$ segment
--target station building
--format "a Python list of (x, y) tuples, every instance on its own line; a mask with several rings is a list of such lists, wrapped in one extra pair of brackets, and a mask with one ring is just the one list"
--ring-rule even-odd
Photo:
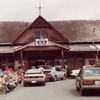
[(12, 21), (4, 21), (0, 22), (0, 67), (4, 70), (7, 68), (13, 68), (13, 70), (15, 70), (19, 67), (23, 69), (29, 69), (33, 66), (35, 62), (44, 62), (49, 61), (50, 65), (54, 66), (58, 65), (62, 67), (62, 68), (66, 65), (67, 70), (68, 69), (76, 69), (80, 68), (85, 65), (92, 64), (94, 60), (96, 63), (100, 63), (100, 59), (99, 61), (100, 55), (99, 53), (100, 49), (100, 20), (76, 20), (56, 21), (48, 21), (41, 16), (39, 16), (32, 22)]

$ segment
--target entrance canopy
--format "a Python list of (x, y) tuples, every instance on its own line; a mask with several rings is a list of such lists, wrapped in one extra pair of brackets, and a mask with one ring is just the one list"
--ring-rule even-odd
[(31, 50), (35, 51), (36, 50), (40, 50), (41, 47), (41, 50), (56, 50), (65, 49), (69, 50), (70, 48), (70, 47), (63, 45), (52, 42), (48, 41), (48, 45), (36, 45), (36, 42), (33, 42), (19, 47), (13, 50), (15, 51), (13, 52), (21, 50), (26, 51)]

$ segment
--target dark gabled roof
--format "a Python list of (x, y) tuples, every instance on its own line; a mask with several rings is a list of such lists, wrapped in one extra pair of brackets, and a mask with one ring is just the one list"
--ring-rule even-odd
[(22, 34), (23, 31), (28, 27), (29, 23), (30, 22), (20, 22), (22, 21), (18, 22), (20, 21), (16, 22), (14, 22), (16, 21), (12, 22), (8, 21), (10, 22), (0, 22), (0, 43), (11, 43), (21, 34)]
[[(94, 20), (96, 21), (90, 20), (89, 21), (83, 20), (72, 20), (70, 21), (51, 21), (47, 22), (50, 23), (51, 27), (52, 25), (54, 29), (58, 31), (61, 35), (70, 41), (75, 42), (85, 42), (100, 41), (100, 20)], [(13, 22), (10, 22), (11, 21), (7, 22), (0, 22), (0, 44), (3, 43), (12, 43), (20, 36), (21, 36), (22, 33), (30, 26), (30, 22), (24, 22), (20, 21), (16, 22), (17, 21)]]
[(17, 39), (23, 35), (26, 30), (33, 28), (45, 28), (46, 27), (51, 28), (58, 32), (66, 41), (67, 42), (71, 42), (61, 34), (48, 22), (41, 16), (39, 16), (34, 22), (30, 24), (30, 26), (25, 29), (22, 34), (17, 37), (13, 42), (14, 43)]
[(92, 21), (94, 20), (85, 21), (87, 20), (72, 20), (70, 21), (50, 21), (49, 23), (65, 37), (71, 41), (74, 42), (78, 41), (76, 42), (85, 42), (96, 41), (100, 41), (100, 20)]

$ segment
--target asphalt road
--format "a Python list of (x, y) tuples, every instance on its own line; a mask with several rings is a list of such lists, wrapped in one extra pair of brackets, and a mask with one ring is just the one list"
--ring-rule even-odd
[(88, 91), (90, 92), (85, 95), (86, 96), (81, 96), (79, 91), (76, 91), (75, 84), (75, 79), (68, 79), (59, 81), (53, 82), (51, 82), (47, 81), (46, 86), (35, 85), (24, 87), (23, 84), (21, 84), (16, 88), (12, 91), (6, 94), (0, 94), (0, 100), (100, 100), (100, 96), (99, 96), (98, 92)]

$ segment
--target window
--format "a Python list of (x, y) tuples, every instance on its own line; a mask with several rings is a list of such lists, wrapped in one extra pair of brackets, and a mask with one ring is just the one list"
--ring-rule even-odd
[(0, 56), (0, 67), (4, 72), (5, 68), (5, 56)]
[(42, 37), (43, 38), (47, 38), (48, 36), (47, 31), (35, 31), (35, 39), (38, 39)]
[(14, 71), (14, 56), (8, 56), (8, 68), (12, 68)]
[(77, 54), (77, 68), (82, 68), (83, 64), (82, 54)]
[(43, 38), (47, 38), (47, 31), (42, 31), (42, 34), (41, 34)]
[(61, 71), (60, 68), (59, 69), (57, 66), (56, 71)]
[(40, 37), (40, 31), (35, 31), (35, 39), (39, 39)]
[(8, 56), (8, 63), (13, 63), (14, 61), (14, 57), (12, 56)]
[(74, 69), (75, 68), (74, 61), (74, 54), (69, 54), (69, 69)]
[(0, 63), (5, 63), (5, 56), (0, 56)]

